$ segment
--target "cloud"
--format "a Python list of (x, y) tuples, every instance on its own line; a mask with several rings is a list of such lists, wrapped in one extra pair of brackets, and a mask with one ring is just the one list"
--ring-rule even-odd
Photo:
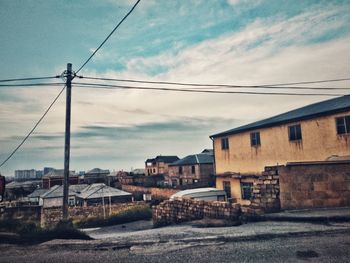
[(241, 1), (239, 0), (228, 0), (227, 2), (231, 5), (235, 5), (239, 3)]
[[(143, 49), (138, 52), (132, 52), (119, 61), (117, 48), (107, 50), (98, 58), (109, 62), (103, 69), (97, 68), (83, 71), (85, 76), (102, 76), (114, 78), (159, 80), (208, 83), (255, 84), (263, 84), (346, 77), (350, 66), (350, 38), (348, 29), (349, 21), (347, 12), (349, 7), (328, 4), (327, 6), (317, 5), (298, 14), (288, 16), (282, 12), (270, 17), (260, 17), (253, 19), (242, 27), (236, 27), (223, 33), (211, 34), (208, 29), (206, 36), (189, 42), (193, 32), (186, 31), (181, 35), (164, 36), (171, 45), (162, 44), (163, 33), (156, 28), (153, 35), (144, 35), (154, 39), (155, 51), (147, 53), (148, 45), (140, 43)], [(86, 163), (111, 168), (127, 168), (131, 166), (142, 166), (145, 158), (160, 154), (176, 154), (184, 156), (212, 146), (209, 135), (327, 98), (319, 96), (301, 97), (242, 95), (235, 94), (215, 95), (172, 92), (126, 90), (113, 90), (78, 88), (73, 85), (72, 104), (72, 165), (84, 170)], [(9, 152), (21, 137), (27, 133), (58, 92), (58, 89), (34, 89), (1, 90), (0, 94), (6, 95), (0, 105), (0, 122), (2, 129), (0, 137), (2, 152)], [(26, 145), (10, 167), (16, 167), (25, 156), (30, 154), (30, 149), (35, 149), (35, 155), (25, 158), (31, 164), (60, 164), (62, 158), (65, 106), (63, 95)], [(167, 21), (163, 16), (157, 19), (150, 14), (150, 22), (161, 26)], [(331, 84), (318, 84), (324, 87), (346, 87), (345, 83), (340, 82)], [(116, 61), (123, 65), (116, 70), (109, 66)], [(208, 25), (199, 24), (204, 27), (211, 28), (216, 24), (208, 18)], [(13, 139), (4, 142), (4, 137)], [(185, 17), (187, 10), (182, 10)]]

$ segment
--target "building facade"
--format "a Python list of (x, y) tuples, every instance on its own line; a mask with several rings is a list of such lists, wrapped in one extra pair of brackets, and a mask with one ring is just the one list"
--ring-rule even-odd
[(145, 162), (145, 171), (146, 175), (150, 176), (151, 175), (157, 175), (161, 174), (163, 175), (167, 175), (169, 171), (169, 164), (179, 160), (179, 157), (177, 156), (161, 156), (161, 155), (151, 159), (147, 159)]
[(217, 188), (226, 190), (232, 198), (241, 203), (248, 203), (250, 198), (250, 191), (257, 176), (259, 176), (266, 166), (284, 165), (290, 162), (321, 161), (337, 158), (350, 158), (350, 95), (341, 97), (309, 105), (289, 112), (210, 136), (214, 144), (216, 184)]
[[(42, 184), (44, 189), (49, 189), (54, 186), (57, 185), (63, 185), (64, 177), (64, 170), (62, 169), (56, 169), (51, 171), (42, 177)], [(69, 174), (69, 185), (74, 185), (79, 184), (79, 177), (74, 171), (70, 171)]]
[(214, 160), (212, 152), (208, 153), (203, 152), (199, 154), (190, 155), (173, 163), (169, 165), (169, 184), (173, 186), (184, 185), (190, 185), (199, 184), (203, 186), (207, 186), (211, 185), (212, 178), (214, 173)]

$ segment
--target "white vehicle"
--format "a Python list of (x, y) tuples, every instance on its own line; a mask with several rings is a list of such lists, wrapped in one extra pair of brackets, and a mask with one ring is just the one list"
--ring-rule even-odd
[(192, 189), (180, 191), (174, 194), (170, 197), (170, 200), (174, 200), (176, 198), (184, 198), (200, 200), (211, 201), (225, 201), (227, 200), (226, 196), (226, 192), (223, 190), (218, 189), (214, 188), (199, 188), (195, 189)]

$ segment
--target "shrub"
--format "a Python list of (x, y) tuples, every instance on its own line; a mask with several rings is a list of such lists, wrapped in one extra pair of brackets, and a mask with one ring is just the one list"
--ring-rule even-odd
[[(36, 224), (32, 222), (21, 222), (17, 220), (7, 220), (5, 221), (0, 221), (0, 231), (12, 232), (18, 234), (19, 238), (14, 241), (17, 243), (27, 243), (32, 244), (39, 243), (47, 241), (54, 239), (80, 239), (87, 240), (91, 239), (89, 236), (75, 228), (71, 221), (61, 221), (55, 226), (51, 229), (43, 229)], [(9, 243), (13, 243), (14, 240), (9, 240), (8, 239)], [(3, 241), (6, 243), (6, 240)]]

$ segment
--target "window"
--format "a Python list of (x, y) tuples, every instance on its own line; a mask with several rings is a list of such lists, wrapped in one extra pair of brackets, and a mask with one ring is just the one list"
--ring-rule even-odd
[(73, 198), (69, 198), (68, 203), (69, 206), (74, 206), (75, 204), (75, 199)]
[(231, 198), (231, 185), (229, 181), (223, 181), (223, 190), (226, 192), (227, 198)]
[(229, 149), (229, 141), (227, 137), (226, 138), (222, 138), (221, 141), (221, 149), (224, 150)]
[(345, 134), (350, 133), (350, 116), (346, 116), (342, 117), (336, 118), (336, 122), (337, 134)]
[(183, 167), (181, 166), (179, 166), (179, 174), (183, 174)]
[(195, 174), (195, 166), (192, 166), (191, 169), (192, 174)]
[(250, 200), (252, 195), (253, 183), (247, 183), (241, 182), (241, 189), (242, 199), (245, 200)]
[(251, 146), (259, 146), (261, 145), (260, 140), (260, 132), (254, 132), (250, 133), (251, 142)]
[(292, 141), (298, 140), (302, 140), (301, 125), (299, 124), (295, 125), (293, 125), (288, 127), (289, 129), (289, 140)]

